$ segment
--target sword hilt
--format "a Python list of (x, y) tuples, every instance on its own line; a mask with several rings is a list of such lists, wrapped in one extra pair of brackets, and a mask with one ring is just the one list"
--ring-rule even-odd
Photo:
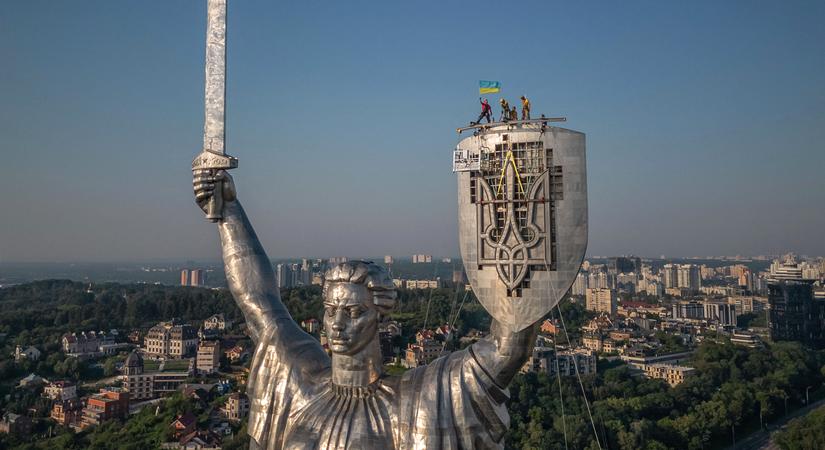
[[(223, 181), (216, 181), (214, 184), (213, 194), (210, 198), (206, 206), (206, 219), (214, 223), (219, 221), (223, 218), (222, 213), (224, 200), (223, 199)], [(210, 176), (216, 176), (218, 171), (216, 170), (210, 170)]]
[[(192, 164), (192, 170), (201, 170), (208, 169), (212, 177), (217, 176), (219, 170), (226, 170), (238, 167), (238, 160), (234, 157), (221, 153), (208, 150), (204, 150), (202, 153), (195, 157)], [(215, 180), (213, 194), (209, 199), (206, 206), (206, 219), (212, 222), (219, 222), (223, 217), (222, 212), (224, 203), (223, 196), (223, 181)]]

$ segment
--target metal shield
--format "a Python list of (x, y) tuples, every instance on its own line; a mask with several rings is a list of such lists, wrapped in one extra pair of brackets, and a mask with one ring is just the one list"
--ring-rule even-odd
[(571, 287), (582, 263), (587, 246), (588, 230), (585, 135), (575, 131), (538, 124), (498, 125), (482, 128), (459, 143), (454, 153), (453, 169), (458, 175), (459, 236), (461, 254), (469, 281), (477, 297), (490, 314), (500, 322), (520, 330), (538, 321), (554, 308)]

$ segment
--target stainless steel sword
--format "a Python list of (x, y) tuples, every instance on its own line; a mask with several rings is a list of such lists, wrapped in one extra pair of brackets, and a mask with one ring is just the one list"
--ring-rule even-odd
[[(221, 170), (236, 168), (239, 164), (236, 158), (226, 154), (225, 147), (225, 108), (226, 86), (226, 32), (227, 0), (207, 0), (207, 27), (205, 61), (205, 114), (203, 151), (194, 158), (192, 165), (192, 171), (207, 169), (214, 176)], [(206, 218), (215, 223), (222, 218), (223, 197), (222, 195), (223, 183), (219, 181), (215, 183), (214, 192), (207, 205)]]

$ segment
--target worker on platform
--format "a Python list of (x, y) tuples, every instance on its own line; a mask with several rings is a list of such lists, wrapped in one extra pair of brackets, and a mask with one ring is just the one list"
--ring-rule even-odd
[(522, 120), (526, 120), (530, 119), (530, 109), (531, 105), (529, 99), (527, 99), (523, 94), (520, 98), (522, 103)]
[(509, 119), (513, 121), (517, 121), (518, 119), (518, 114), (515, 106), (514, 106), (510, 109), (509, 114)]
[(481, 112), (478, 118), (473, 124), (480, 124), (482, 118), (487, 118), (487, 123), (491, 123), (492, 119), (492, 109), (488, 102), (486, 98), (485, 99), (479, 98), (481, 105)]
[(501, 112), (500, 121), (504, 122), (508, 121), (510, 114), (510, 110), (509, 103), (503, 98), (500, 99)]

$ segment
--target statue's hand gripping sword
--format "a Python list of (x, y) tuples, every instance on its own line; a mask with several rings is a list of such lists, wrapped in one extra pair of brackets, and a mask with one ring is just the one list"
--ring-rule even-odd
[[(226, 154), (225, 147), (225, 108), (226, 86), (226, 24), (227, 0), (208, 0), (207, 10), (208, 14), (206, 44), (205, 73), (205, 118), (203, 151), (193, 159), (192, 171), (209, 170), (213, 177), (220, 170), (232, 169), (239, 165), (236, 158)], [(217, 179), (206, 210), (206, 218), (215, 223), (222, 219), (223, 199), (223, 183)]]

